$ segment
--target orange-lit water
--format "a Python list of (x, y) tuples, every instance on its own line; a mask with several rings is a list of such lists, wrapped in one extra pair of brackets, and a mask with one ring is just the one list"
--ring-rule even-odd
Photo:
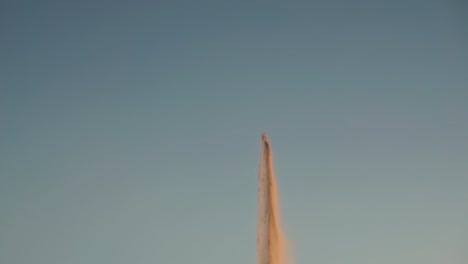
[(277, 190), (274, 173), (271, 146), (269, 140), (264, 132), (261, 141), (261, 151), (258, 175), (258, 207), (257, 230), (257, 264), (290, 264), (290, 257), (287, 251), (287, 246), (285, 237), (281, 229), (279, 219), (279, 213)]

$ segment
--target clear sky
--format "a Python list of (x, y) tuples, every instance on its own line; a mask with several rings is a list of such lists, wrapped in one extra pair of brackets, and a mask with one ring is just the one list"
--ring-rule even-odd
[(465, 1), (218, 1), (4, 1), (0, 1), (0, 264), (70, 264), (187, 263), (226, 264), (255, 263), (256, 177), (261, 131), (267, 131), (273, 148), (284, 228), (291, 240), (295, 264), (395, 264), (459, 264), (468, 262), (468, 6)]

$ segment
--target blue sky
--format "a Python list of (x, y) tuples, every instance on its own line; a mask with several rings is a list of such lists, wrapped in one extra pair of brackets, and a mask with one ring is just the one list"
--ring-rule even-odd
[(397, 1), (149, 1), (0, 1), (0, 263), (70, 263), (175, 263), (255, 263), (256, 175), (261, 131), (268, 132), (273, 149), (284, 228), (291, 241), (295, 263), (346, 264), (370, 263), (455, 264), (467, 262), (468, 230), (468, 62), (468, 6), (462, 1)]

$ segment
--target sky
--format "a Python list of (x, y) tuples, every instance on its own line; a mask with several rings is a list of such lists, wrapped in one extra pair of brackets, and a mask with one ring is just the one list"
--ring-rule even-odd
[(255, 263), (256, 191), (261, 132), (266, 130), (271, 141), (278, 184), (283, 226), (290, 241), (295, 264), (361, 264), (365, 263), (460, 264), (468, 261), (468, 12), (466, 1), (411, 0), (375, 1), (119, 1), (25, 1), (1, 0), (0, 5), (0, 264), (164, 263), (179, 264), (192, 263)]

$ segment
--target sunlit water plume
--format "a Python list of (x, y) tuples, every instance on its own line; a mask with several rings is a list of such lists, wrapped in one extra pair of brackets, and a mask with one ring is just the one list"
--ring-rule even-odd
[(261, 151), (258, 174), (258, 205), (257, 228), (257, 264), (291, 264), (290, 257), (287, 250), (287, 246), (285, 237), (281, 229), (279, 219), (279, 213), (277, 190), (273, 168), (272, 160), (272, 153), (270, 143), (264, 132), (261, 139)]

